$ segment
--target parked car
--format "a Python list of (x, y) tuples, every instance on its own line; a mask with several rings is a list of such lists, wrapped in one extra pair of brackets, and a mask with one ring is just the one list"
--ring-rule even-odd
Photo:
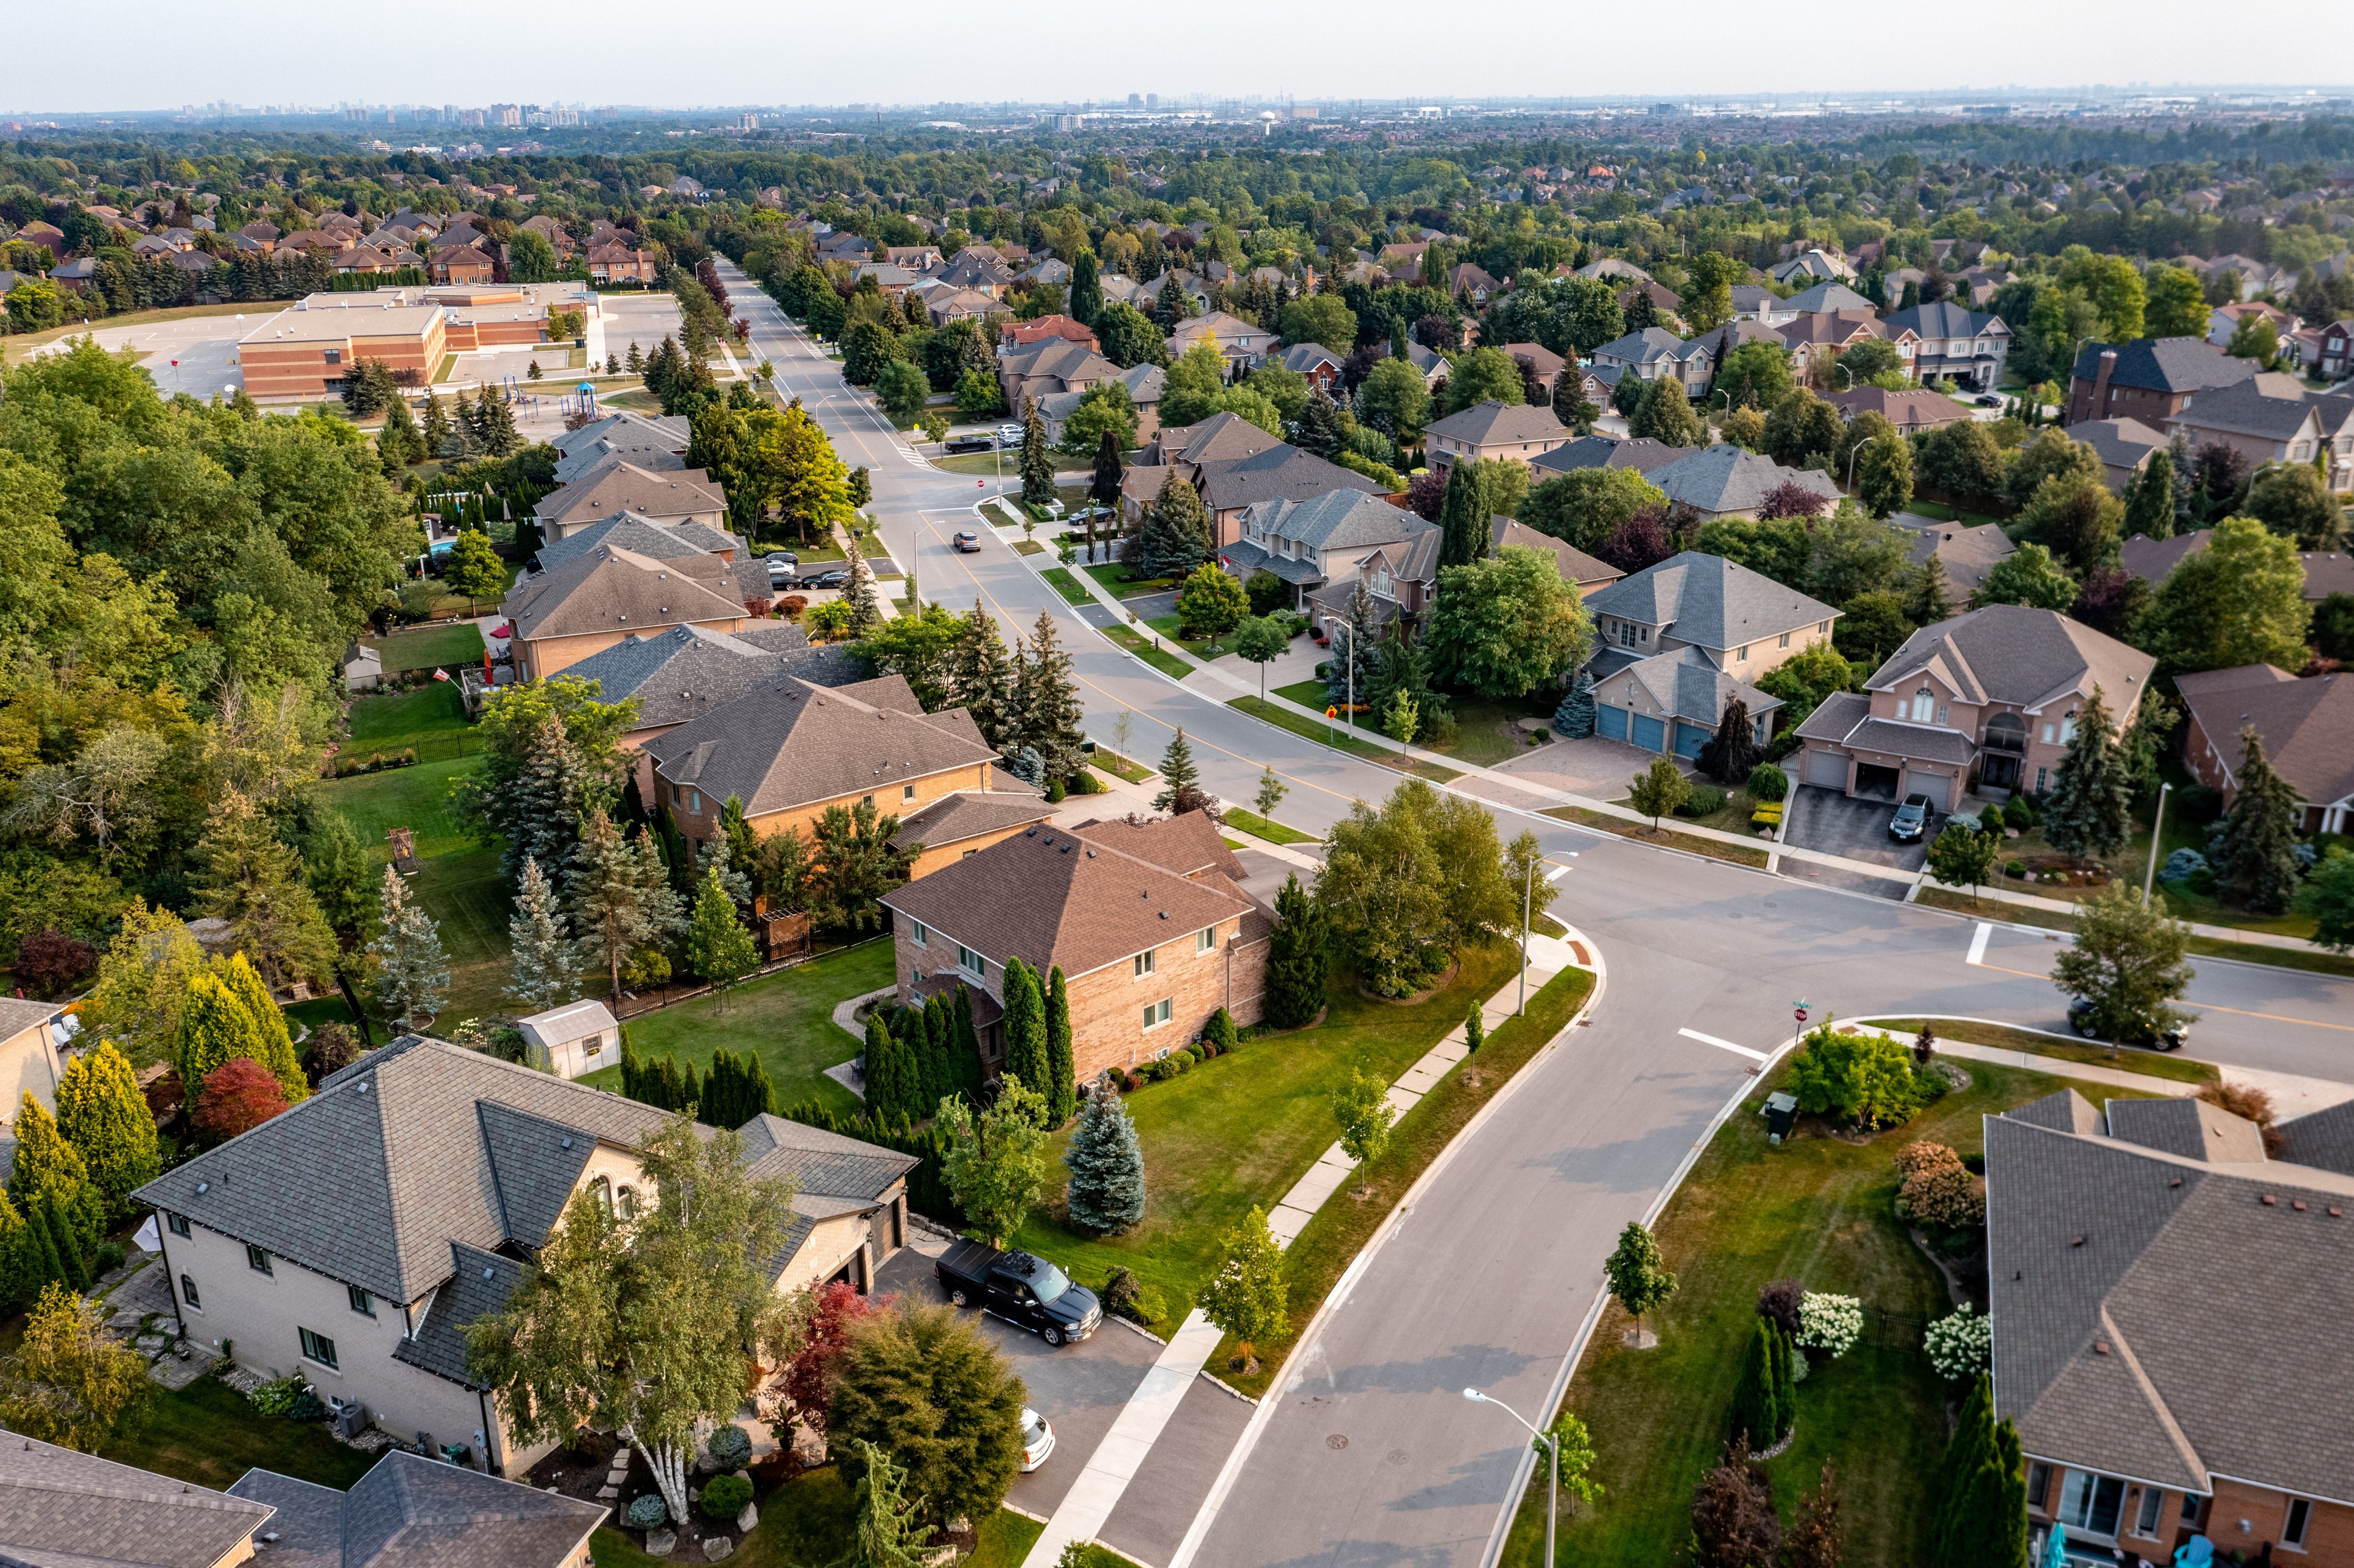
[[(2179, 1050), (2187, 1041), (2187, 1025), (2177, 1025), (2162, 1030), (2145, 1025), (2119, 1035), (2118, 1044), (2167, 1052)], [(2089, 998), (2076, 998), (2070, 1002), (2068, 1019), (2071, 1028), (2083, 1038), (2100, 1039), (2094, 1015), (2094, 1006)]]
[(1040, 1334), (1050, 1347), (1085, 1340), (1101, 1324), (1102, 1306), (1092, 1291), (1075, 1285), (1052, 1263), (1023, 1251), (1001, 1252), (977, 1241), (964, 1241), (953, 1246), (936, 1262), (936, 1277), (953, 1305), (974, 1306)]
[(1018, 424), (1006, 424), (999, 426), (996, 435), (998, 443), (1001, 447), (1018, 446), (1023, 441), (1024, 434), (1023, 427)]
[(2006, 399), (1993, 393), (1981, 393), (1974, 400), (1978, 407), (1996, 408), (2004, 407)]
[(1050, 1422), (1034, 1410), (1025, 1407), (1021, 1412), (1023, 1451), (1021, 1469), (1025, 1474), (1039, 1468), (1052, 1454), (1055, 1446), (1055, 1435)]
[(970, 530), (959, 530), (952, 536), (953, 547), (960, 553), (979, 553), (980, 547), (978, 532)]
[(772, 551), (763, 558), (771, 567), (780, 563), (789, 567), (799, 566), (799, 558), (796, 553), (787, 551)]
[(1907, 796), (1895, 811), (1888, 830), (1891, 838), (1902, 842), (1914, 842), (1923, 838), (1933, 803), (1925, 794), (1914, 793)]
[(799, 586), (805, 588), (819, 588), (823, 589), (837, 588), (846, 586), (851, 576), (845, 569), (830, 569), (801, 580)]
[(986, 435), (952, 438), (944, 443), (944, 450), (950, 455), (956, 455), (988, 452), (995, 449), (994, 439)]

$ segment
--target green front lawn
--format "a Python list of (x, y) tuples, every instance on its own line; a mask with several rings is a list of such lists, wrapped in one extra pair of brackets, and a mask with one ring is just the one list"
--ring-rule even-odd
[(1090, 758), (1092, 765), (1102, 771), (1108, 772), (1130, 784), (1141, 784), (1153, 776), (1153, 768), (1133, 759), (1123, 758), (1099, 744)]
[(1092, 597), (1084, 587), (1077, 582), (1069, 570), (1058, 566), (1044, 569), (1041, 575), (1072, 606), (1082, 606), (1091, 602)]
[(1337, 1075), (1352, 1064), (1392, 1082), (1462, 1020), (1471, 1001), (1490, 995), (1512, 975), (1518, 954), (1501, 944), (1469, 952), (1454, 982), (1425, 1002), (1403, 1006), (1374, 1001), (1358, 992), (1352, 976), (1335, 971), (1323, 1024), (1255, 1040), (1167, 1081), (1144, 1086), (1127, 1099), (1146, 1157), (1147, 1215), (1138, 1229), (1117, 1237), (1093, 1238), (1069, 1226), (1063, 1213), (1061, 1152), (1069, 1134), (1056, 1139), (1057, 1163), (1050, 1168), (1050, 1201), (1020, 1229), (1013, 1245), (1053, 1259), (1081, 1283), (1098, 1287), (1114, 1266), (1126, 1266), (1164, 1296), (1168, 1309), (1164, 1330), (1182, 1321), (1214, 1263), (1221, 1239), (1254, 1205), (1271, 1211), (1339, 1135), (1329, 1099)]
[(204, 1377), (182, 1391), (157, 1390), (143, 1413), (129, 1421), (100, 1452), (105, 1457), (217, 1490), (225, 1489), (252, 1468), (264, 1468), (326, 1487), (347, 1489), (372, 1467), (376, 1457), (334, 1441), (322, 1424), (301, 1424), (260, 1414), (246, 1399), (213, 1377)]
[[(1227, 700), (1229, 705), (1305, 738), (1321, 743), (1375, 764), (1416, 775), (1436, 782), (1447, 782), (1462, 776), (1460, 771), (1426, 759), (1418, 752), (1411, 758), (1346, 732), (1336, 734), (1332, 724), (1249, 695)], [(1310, 683), (1320, 692), (1320, 683)]]
[(2179, 1082), (2202, 1084), (2220, 1081), (2220, 1068), (2211, 1063), (2184, 1058), (2177, 1054), (2127, 1047), (2114, 1049), (2101, 1043), (2071, 1041), (2007, 1026), (1965, 1021), (1910, 1018), (1877, 1019), (1868, 1020), (1872, 1030), (1902, 1037), (1915, 1037), (1925, 1022), (1937, 1037), (2051, 1057), (2056, 1061), (2090, 1065)]
[(1167, 615), (1149, 618), (1142, 623), (1196, 658), (1206, 662), (1221, 656), (1229, 651), (1225, 641), (1215, 638), (1200, 638), (1187, 639), (1181, 636), (1181, 617), (1173, 612)]
[(1221, 814), (1224, 824), (1270, 842), (1287, 844), (1318, 842), (1312, 834), (1303, 832), (1237, 807), (1226, 807)]
[(1129, 567), (1119, 563), (1100, 563), (1080, 567), (1117, 598), (1125, 599), (1177, 590), (1182, 579), (1175, 577), (1162, 577), (1132, 578)]
[[(858, 1097), (824, 1074), (824, 1069), (852, 1059), (863, 1049), (863, 1040), (836, 1028), (831, 1014), (840, 1001), (889, 987), (894, 980), (891, 942), (872, 940), (740, 985), (723, 999), (701, 997), (634, 1018), (628, 1026), (631, 1047), (640, 1057), (673, 1056), (704, 1068), (720, 1049), (756, 1054), (766, 1067), (780, 1107), (813, 1098), (836, 1112), (854, 1113), (862, 1107)], [(620, 1068), (588, 1074), (584, 1081), (619, 1092)]]
[[(1476, 767), (1492, 767), (1531, 748), (1532, 736), (1517, 728), (1515, 721), (1524, 717), (1549, 717), (1558, 705), (1541, 696), (1515, 702), (1497, 702), (1470, 694), (1447, 694), (1447, 702), (1456, 720), (1456, 737), (1444, 746), (1434, 747), (1417, 738), (1416, 750)], [(1324, 681), (1311, 680), (1278, 687), (1276, 694), (1320, 713), (1332, 703)], [(1368, 711), (1341, 715), (1333, 721), (1372, 735), (1383, 733), (1378, 716)]]
[(385, 673), (390, 673), (463, 663), (480, 664), (485, 646), (480, 628), (472, 623), (459, 622), (415, 628), (393, 632), (386, 636), (363, 638), (364, 645), (379, 651)]
[(1162, 673), (1181, 681), (1193, 673), (1194, 666), (1177, 657), (1129, 627), (1122, 625), (1099, 629), (1107, 638)]
[[(855, 1495), (830, 1465), (756, 1497), (760, 1520), (727, 1561), (752, 1568), (804, 1568), (842, 1560), (849, 1548), (855, 1521)], [(1044, 1528), (1036, 1521), (1002, 1509), (981, 1522), (975, 1549), (960, 1568), (1017, 1568)], [(589, 1543), (595, 1568), (652, 1568), (685, 1560), (684, 1555), (657, 1559), (642, 1551), (639, 1536), (608, 1525), (596, 1531)]]
[[(1715, 1136), (1654, 1229), (1680, 1289), (1646, 1324), (1661, 1340), (1657, 1350), (1631, 1351), (1622, 1338), (1630, 1322), (1614, 1303), (1605, 1310), (1573, 1378), (1565, 1402), (1591, 1429), (1604, 1496), (1562, 1521), (1562, 1560), (1585, 1565), (1648, 1568), (1683, 1558), (1693, 1485), (1719, 1460), (1758, 1288), (1774, 1278), (1797, 1277), (1808, 1289), (1859, 1297), (1867, 1308), (1864, 1335), (1841, 1360), (1818, 1364), (1801, 1385), (1794, 1442), (1766, 1467), (1786, 1519), (1801, 1491), (1817, 1486), (1825, 1461), (1835, 1463), (1850, 1563), (1925, 1562), (1935, 1466), (1944, 1448), (1949, 1389), (1917, 1347), (1922, 1326), (1953, 1309), (1942, 1278), (1894, 1216), (1894, 1152), (1917, 1138), (1945, 1143), (1967, 1156), (1982, 1150), (1981, 1118), (2062, 1087), (2061, 1078), (1969, 1061), (1971, 1086), (1935, 1103), (1912, 1123), (1857, 1143), (1806, 1122), (1780, 1147), (1770, 1146), (1758, 1106), (1789, 1076), (1786, 1066), (1755, 1086), (1745, 1104)], [(1531, 1568), (1542, 1559), (1545, 1484), (1541, 1471), (1521, 1505), (1503, 1559), (1514, 1568)]]

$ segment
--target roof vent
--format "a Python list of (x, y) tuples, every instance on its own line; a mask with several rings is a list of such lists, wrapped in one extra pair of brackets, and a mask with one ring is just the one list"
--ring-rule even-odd
[(1096, 858), (1096, 853), (1093, 849), (1089, 849), (1085, 852), (1087, 858)]
[(2179, 1188), (2182, 1184), (2182, 1179), (2179, 1176), (2169, 1177), (2168, 1183), (2169, 1188)]
[(494, 1278), (494, 1268), (486, 1265), (482, 1271), (482, 1278), (487, 1281)]
[(2261, 1195), (2261, 1203), (2265, 1206), (2276, 1206), (2278, 1202), (2274, 1194), (2265, 1193)]
[(561, 1139), (560, 1148), (569, 1150), (573, 1146), (573, 1138), (567, 1136)]
[(2070, 1244), (2072, 1247), (2081, 1247), (2085, 1245), (2086, 1237), (2081, 1234), (2072, 1236)]
[(2302, 1213), (2306, 1211), (2307, 1205), (2304, 1200), (2294, 1200), (2291, 1204), (2294, 1211)]
[(2107, 1356), (2110, 1352), (2110, 1344), (2105, 1340), (2094, 1340), (2093, 1349), (2097, 1355)]
[(1169, 916), (1166, 910), (1159, 911), (1159, 918), (1164, 920), (1168, 919)]
[(210, 1186), (209, 1181), (198, 1181), (196, 1191), (199, 1196), (208, 1192)]
[(363, 1079), (356, 1082), (355, 1089), (357, 1093), (365, 1094), (369, 1091), (370, 1084), (368, 1080)]
[(2326, 1210), (2329, 1217), (2342, 1217), (2342, 1210), (2339, 1206), (2332, 1205)]

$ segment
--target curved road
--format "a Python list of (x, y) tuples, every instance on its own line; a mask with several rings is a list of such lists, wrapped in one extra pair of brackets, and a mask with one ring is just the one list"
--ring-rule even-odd
[[(1486, 801), (1507, 836), (1530, 827), (1552, 853), (1577, 855), (1554, 909), (1600, 946), (1608, 974), (1587, 1026), (1538, 1061), (1452, 1151), (1356, 1267), (1234, 1456), (1170, 1568), (1254, 1568), (1267, 1564), (1471, 1564), (1483, 1561), (1507, 1514), (1526, 1446), (1510, 1422), (1459, 1397), (1476, 1384), (1532, 1416), (1563, 1383), (1601, 1293), (1601, 1263), (1626, 1221), (1650, 1213), (1713, 1125), (1748, 1088), (1758, 1059), (1787, 1044), (1795, 999), (1843, 1014), (1950, 1012), (2058, 1029), (2062, 1004), (2047, 974), (2057, 938), (1995, 926), (1973, 964), (1974, 922), (1955, 916), (1670, 853)], [(994, 485), (934, 471), (747, 278), (722, 261), (737, 309), (753, 322), (753, 355), (775, 360), (778, 386), (823, 421), (846, 461), (870, 467), (885, 543), (929, 599), (958, 607), (977, 599), (1023, 632), (1044, 609), (1058, 623), (1097, 733), (1121, 708), (1135, 714), (1134, 750), (1149, 758), (1182, 723), (1214, 794), (1247, 800), (1266, 765), (1290, 785), (1286, 819), (1324, 831), (1359, 799), (1383, 799), (1401, 776), (1303, 740), (1171, 681), (1109, 644), (984, 527), (981, 554), (956, 556), (947, 540)], [(2354, 984), (2302, 972), (2203, 960), (2191, 991), (2200, 1054), (2234, 1065), (2326, 1079), (2354, 1078)]]

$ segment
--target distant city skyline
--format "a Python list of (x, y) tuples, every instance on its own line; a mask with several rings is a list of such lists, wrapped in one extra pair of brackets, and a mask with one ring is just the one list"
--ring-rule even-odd
[[(1842, 96), (1965, 91), (1988, 95), (2090, 89), (2177, 93), (2260, 90), (2346, 97), (2349, 84), (2249, 84), (2227, 79), (2255, 62), (2343, 62), (2354, 42), (2354, 9), (2253, 0), (2220, 14), (2179, 0), (2053, 5), (2031, 0), (1988, 0), (1968, 14), (1969, 48), (1921, 15), (1935, 48), (1906, 48), (1914, 23), (1899, 13), (1799, 16), (1719, 0), (1687, 0), (1660, 16), (1547, 6), (1494, 17), (1511, 48), (1457, 27), (1441, 51), (1412, 43), (1447, 17), (1406, 0), (1315, 1), (1252, 13), (1225, 45), (1172, 31), (1161, 17), (1055, 0), (1002, 0), (970, 20), (970, 40), (929, 47), (871, 8), (784, 7), (721, 0), (678, 13), (607, 0), (583, 0), (561, 12), (493, 9), (425, 25), (393, 15), (259, 0), (204, 12), (153, 0), (127, 0), (108, 11), (107, 43), (48, 49), (22, 36), (0, 63), (0, 115), (156, 114), (203, 103), (482, 105), (524, 101), (668, 109), (851, 105), (908, 109), (943, 102), (1124, 103), (1128, 93), (1314, 102), (1596, 97)], [(2295, 40), (2286, 50), (2200, 49), (2200, 36), (2221, 21), (2234, 40)], [(1836, 27), (1854, 47), (1825, 47), (1823, 26)], [(1002, 58), (973, 46), (1002, 38)], [(1012, 79), (995, 67), (1027, 61)]]

